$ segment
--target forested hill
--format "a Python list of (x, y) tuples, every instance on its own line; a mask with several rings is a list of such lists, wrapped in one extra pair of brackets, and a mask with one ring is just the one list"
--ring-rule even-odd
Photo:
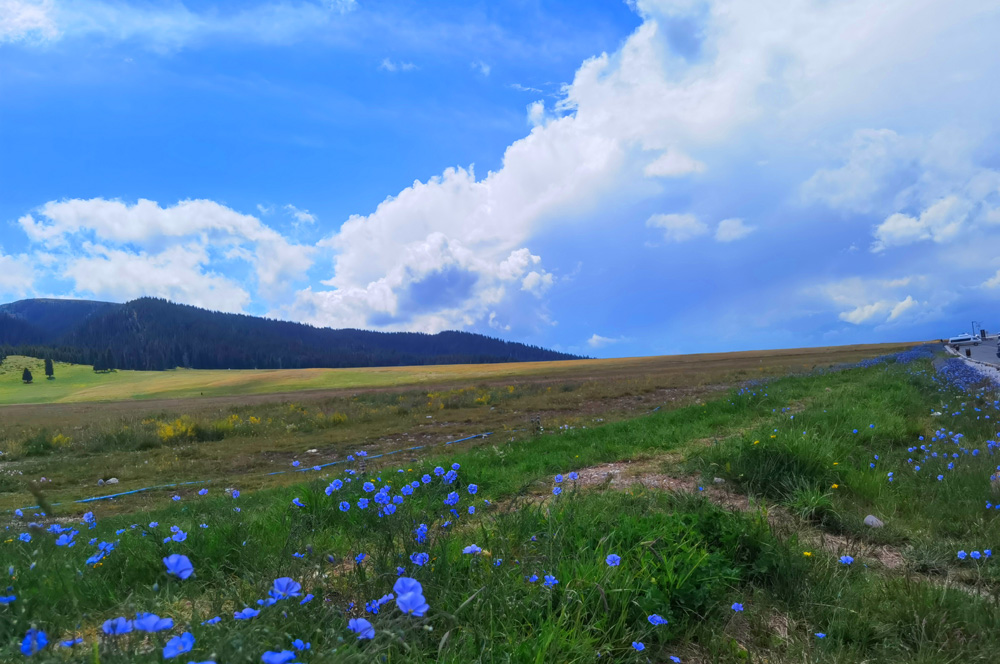
[[(0, 355), (23, 354), (107, 368), (159, 370), (181, 367), (204, 369), (245, 369), (384, 366), (434, 364), (564, 360), (575, 356), (471, 333), (452, 331), (432, 335), (406, 332), (387, 333), (350, 329), (338, 330), (236, 314), (219, 313), (153, 298), (142, 298), (124, 304), (63, 300), (27, 300), (0, 306)], [(60, 303), (68, 303), (60, 314)]]

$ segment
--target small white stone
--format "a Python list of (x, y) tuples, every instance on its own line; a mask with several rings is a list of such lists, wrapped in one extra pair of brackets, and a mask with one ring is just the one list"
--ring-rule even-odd
[(713, 483), (716, 484), (725, 484), (726, 480), (722, 478), (717, 477), (713, 479)]
[(108, 479), (105, 484), (118, 484), (119, 482), (118, 478), (112, 478)]
[(864, 524), (872, 528), (880, 528), (884, 526), (884, 522), (878, 518), (873, 515), (867, 515), (864, 520)]

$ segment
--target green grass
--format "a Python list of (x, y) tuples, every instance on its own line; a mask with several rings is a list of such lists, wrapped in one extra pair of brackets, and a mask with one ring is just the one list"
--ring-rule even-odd
[[(991, 560), (958, 560), (957, 550), (983, 550), (1000, 541), (1000, 511), (985, 510), (993, 459), (995, 394), (941, 386), (927, 361), (781, 379), (711, 401), (591, 428), (505, 440), (386, 465), (369, 464), (329, 498), (323, 490), (332, 478), (309, 472), (294, 486), (263, 488), (230, 499), (216, 484), (205, 498), (184, 490), (182, 500), (120, 515), (96, 503), (97, 524), (93, 531), (80, 524), (76, 547), (56, 547), (54, 535), (35, 528), (30, 543), (15, 538), (25, 527), (16, 521), (0, 548), (0, 569), (13, 567), (11, 604), (0, 607), (0, 661), (17, 661), (20, 638), (33, 625), (47, 630), (50, 640), (81, 634), (88, 644), (77, 652), (45, 650), (34, 661), (155, 662), (167, 636), (98, 638), (103, 620), (148, 610), (176, 621), (170, 636), (189, 629), (196, 638), (196, 649), (175, 661), (258, 662), (264, 651), (288, 648), (295, 637), (312, 642), (303, 662), (523, 662), (666, 661), (674, 655), (686, 662), (991, 662), (1000, 646), (997, 630), (1000, 577)], [(679, 495), (637, 485), (628, 490), (563, 481), (561, 495), (553, 496), (554, 474), (630, 460), (639, 474), (683, 478), (697, 472), (706, 491)], [(452, 462), (461, 465), (454, 485), (434, 477), (385, 517), (357, 507), (363, 477), (394, 488)], [(399, 568), (420, 582), (430, 608), (425, 618), (402, 615), (391, 600), (373, 617), (363, 605), (392, 591)], [(259, 608), (274, 578), (293, 577), (316, 599), (301, 606), (297, 598)], [(762, 510), (732, 510), (712, 481), (715, 476), (761, 502)], [(189, 555), (197, 573), (185, 582), (168, 576), (160, 559), (170, 553)], [(91, 536), (118, 545), (99, 565), (85, 565)], [(372, 621), (377, 633), (372, 641), (357, 641), (346, 620), (362, 616)], [(860, 523), (868, 512), (886, 519), (886, 529), (870, 531)], [(163, 542), (173, 524), (188, 532), (184, 542)], [(231, 617), (246, 605), (262, 611), (246, 623)], [(460, 496), (455, 517), (442, 502), (453, 489)], [(939, 426), (966, 437), (931, 441)], [(903, 565), (886, 566), (878, 552), (894, 552)], [(415, 541), (414, 527), (428, 524), (427, 542)], [(409, 560), (418, 551), (430, 557), (423, 567)], [(655, 627), (646, 620), (654, 612), (669, 622)], [(615, 568), (604, 563), (610, 552), (623, 559)], [(484, 549), (478, 556), (462, 553), (472, 543)], [(216, 626), (200, 624), (216, 614), (224, 619)], [(353, 504), (347, 513), (335, 507), (344, 498)], [(856, 558), (850, 566), (837, 561), (844, 553)], [(546, 588), (545, 573), (560, 581)]]

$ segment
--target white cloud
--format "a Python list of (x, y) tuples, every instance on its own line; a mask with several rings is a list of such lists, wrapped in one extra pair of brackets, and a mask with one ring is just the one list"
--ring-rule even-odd
[(839, 309), (838, 319), (856, 325), (868, 324), (873, 326), (896, 323), (916, 315), (930, 319), (939, 315), (940, 305), (945, 304), (946, 297), (938, 295), (938, 306), (932, 306), (929, 302), (916, 299), (909, 291), (932, 293), (936, 285), (933, 280), (923, 275), (886, 279), (877, 279), (850, 278), (826, 284), (815, 292), (807, 291), (810, 296), (819, 295), (828, 299)]
[(471, 67), (479, 72), (482, 76), (487, 77), (491, 74), (491, 66), (483, 60), (479, 60), (471, 63)]
[(892, 308), (892, 303), (887, 301), (880, 301), (869, 304), (860, 305), (852, 310), (839, 313), (839, 318), (844, 321), (858, 325), (870, 321), (875, 318), (882, 316)]
[(30, 258), (23, 254), (16, 256), (4, 254), (0, 247), (0, 295), (22, 297), (31, 290), (35, 280), (35, 272)]
[(134, 252), (90, 244), (85, 247), (86, 255), (71, 260), (62, 275), (74, 281), (77, 292), (120, 300), (126, 300), (144, 296), (156, 296), (187, 304), (228, 312), (242, 312), (250, 301), (249, 293), (233, 281), (206, 269), (210, 259), (206, 247), (197, 244), (173, 246), (159, 253)]
[[(543, 105), (530, 106), (531, 133), (508, 147), (500, 168), (477, 181), (471, 169), (453, 168), (386, 199), (372, 214), (352, 217), (320, 244), (333, 255), (332, 275), (323, 282), (330, 290), (304, 290), (286, 315), (308, 314), (314, 322), (363, 325), (396, 308), (399, 296), (433, 272), (409, 265), (419, 255), (428, 266), (435, 260), (467, 270), (478, 259), (476, 274), (492, 274), (511, 252), (526, 248), (539, 232), (574, 222), (584, 211), (590, 218), (663, 191), (680, 175), (708, 173), (706, 157), (759, 133), (784, 146), (809, 146), (832, 125), (843, 126), (844, 118), (865, 117), (871, 108), (887, 109), (896, 115), (918, 102), (926, 108), (947, 97), (925, 83), (928, 72), (947, 71), (970, 43), (987, 53), (994, 36), (985, 26), (974, 34), (960, 29), (979, 20), (978, 8), (920, 2), (920, 12), (907, 0), (889, 0), (873, 5), (856, 0), (834, 3), (717, 0), (710, 2), (642, 1), (635, 5), (645, 19), (616, 52), (590, 58), (581, 65), (548, 118)], [(512, 295), (493, 278), (478, 278), (462, 301), (427, 307), (417, 322), (425, 329), (486, 319), (498, 300)], [(849, 173), (817, 175), (811, 196), (817, 201), (862, 206), (870, 195), (858, 190), (860, 179)], [(691, 17), (703, 39), (698, 56), (690, 60), (675, 54), (664, 26), (680, 15)], [(709, 233), (707, 225), (690, 215), (656, 215), (648, 225), (664, 229), (666, 238), (679, 241)], [(879, 163), (880, 148), (897, 162), (890, 134), (858, 137), (855, 162)], [(748, 226), (728, 221), (719, 232), (720, 240), (745, 232)], [(967, 89), (985, 89), (990, 73), (984, 70)], [(429, 243), (450, 250), (426, 254), (418, 249)]]
[(413, 62), (403, 62), (405, 61), (395, 62), (388, 58), (384, 58), (379, 67), (380, 70), (392, 72), (401, 71), (412, 71), (418, 68), (416, 66)]
[(912, 296), (908, 295), (904, 300), (903, 300), (894, 305), (889, 315), (888, 320), (890, 322), (894, 321), (904, 316), (906, 313), (911, 311), (914, 307), (918, 306), (918, 302), (914, 300)]
[(513, 83), (508, 86), (512, 89), (523, 92), (540, 93), (544, 92), (541, 89), (533, 87), (527, 86), (522, 85), (518, 83)]
[(543, 124), (545, 117), (545, 106), (544, 101), (540, 100), (528, 104), (528, 120), (530, 125), (534, 127)]
[(295, 219), (299, 223), (313, 224), (317, 221), (316, 217), (307, 210), (300, 210), (295, 205), (287, 204), (285, 208)]
[(595, 349), (600, 348), (617, 343), (622, 340), (618, 339), (605, 337), (594, 333), (586, 342), (588, 346)]
[(934, 203), (920, 213), (918, 218), (899, 213), (891, 215), (874, 230), (875, 241), (872, 250), (878, 252), (888, 247), (901, 246), (924, 240), (932, 240), (938, 243), (954, 240), (966, 227), (966, 222), (969, 216), (971, 206), (967, 201), (954, 196), (949, 196)]
[(703, 173), (706, 169), (706, 165), (674, 149), (668, 149), (665, 153), (645, 166), (644, 172), (646, 176), (655, 177), (676, 177), (696, 173)]
[(840, 167), (820, 169), (801, 186), (804, 200), (821, 202), (832, 208), (858, 213), (870, 213), (876, 205), (879, 197), (889, 195), (887, 181), (901, 169), (914, 162), (919, 156), (919, 147), (914, 141), (905, 139), (890, 129), (866, 129), (856, 131), (846, 146), (844, 163)]
[(195, 42), (205, 42), (223, 37), (271, 44), (289, 43), (307, 34), (316, 34), (337, 24), (339, 17), (357, 7), (355, 0), (323, 0), (319, 2), (277, 2), (257, 4), (226, 12), (211, 8), (201, 11), (180, 3), (168, 3), (157, 6), (147, 3), (135, 4), (90, 0), (57, 3), (50, 0), (0, 0), (0, 41), (20, 41), (43, 44), (76, 37), (93, 36), (119, 41), (133, 40), (138, 44), (155, 51), (174, 51)]
[(7, 42), (38, 42), (51, 41), (60, 35), (52, 16), (53, 10), (53, 4), (51, 0), (0, 0), (0, 43)]
[(841, 312), (838, 317), (843, 321), (858, 325), (869, 323), (878, 323), (893, 322), (903, 317), (908, 313), (912, 313), (919, 304), (912, 296), (908, 295), (902, 301), (882, 300), (859, 306), (849, 311)]
[(647, 227), (663, 229), (666, 241), (683, 242), (708, 233), (708, 226), (692, 214), (654, 214), (646, 222)]
[(715, 239), (720, 242), (732, 242), (743, 238), (753, 232), (757, 228), (745, 224), (741, 218), (731, 218), (720, 221), (716, 230)]
[(550, 273), (534, 271), (534, 270), (525, 275), (522, 281), (521, 289), (531, 293), (537, 297), (541, 297), (554, 283), (554, 276)]
[(980, 285), (985, 288), (992, 289), (1000, 287), (1000, 270), (998, 270), (995, 275), (987, 280)]
[[(94, 260), (104, 257), (106, 263), (110, 245), (118, 245), (131, 256), (129, 266), (139, 260), (149, 260), (159, 274), (165, 274), (166, 264), (157, 264), (154, 255), (167, 256), (169, 265), (179, 265), (177, 256), (164, 251), (160, 254), (149, 253), (150, 248), (159, 252), (163, 246), (183, 246), (188, 255), (199, 255), (190, 248), (211, 246), (225, 253), (227, 248), (240, 250), (227, 255), (253, 264), (262, 296), (273, 297), (288, 287), (288, 283), (302, 277), (312, 264), (315, 248), (292, 243), (258, 219), (209, 200), (186, 200), (169, 207), (161, 207), (157, 202), (141, 199), (131, 206), (123, 201), (99, 199), (52, 201), (40, 206), (36, 212), (19, 218), (19, 223), (32, 242), (76, 256), (99, 250)], [(210, 296), (227, 292), (226, 288), (212, 288), (207, 291)], [(185, 264), (185, 274), (191, 273), (191, 265)], [(135, 251), (126, 245), (138, 246), (141, 251)]]

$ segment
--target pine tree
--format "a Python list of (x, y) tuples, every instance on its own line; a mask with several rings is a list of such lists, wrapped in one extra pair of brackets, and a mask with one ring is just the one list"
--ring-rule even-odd
[(32, 382), (33, 378), (31, 371), (26, 367), (25, 367), (22, 374), (22, 380), (25, 384), (29, 384)]
[(54, 368), (53, 363), (51, 358), (46, 358), (44, 368), (47, 379), (54, 379)]

